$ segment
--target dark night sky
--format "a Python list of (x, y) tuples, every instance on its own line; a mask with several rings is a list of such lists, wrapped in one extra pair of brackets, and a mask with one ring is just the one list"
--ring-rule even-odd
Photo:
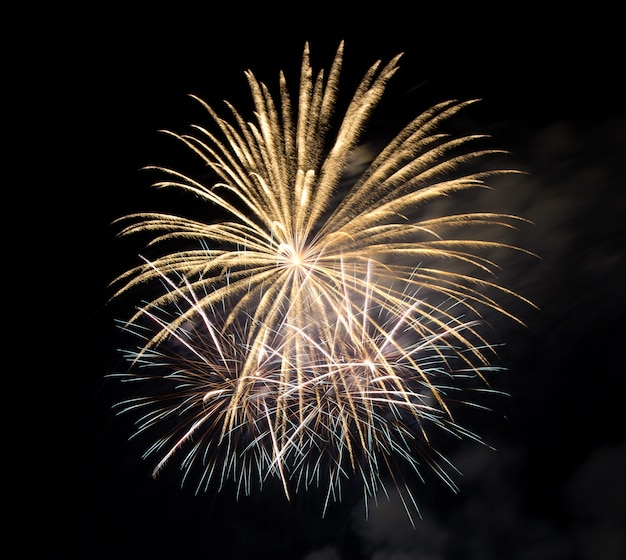
[[(41, 196), (55, 208), (53, 234), (63, 254), (55, 266), (63, 285), (53, 305), (67, 322), (64, 339), (56, 344), (63, 378), (57, 392), (70, 423), (60, 429), (69, 448), (53, 459), (61, 474), (45, 509), (58, 526), (51, 547), (60, 547), (59, 558), (202, 558), (427, 559), (614, 560), (626, 552), (626, 442), (623, 437), (624, 361), (624, 179), (621, 170), (626, 149), (626, 123), (618, 38), (611, 33), (612, 13), (547, 16), (542, 13), (452, 12), (452, 8), (364, 13), (362, 8), (347, 8), (344, 15), (305, 17), (299, 6), (288, 14), (232, 7), (232, 14), (181, 10), (128, 18), (117, 12), (85, 15), (82, 25), (58, 27), (37, 56), (36, 87), (49, 93), (37, 106), (48, 120), (55, 166), (48, 169), (58, 185)], [(375, 132), (392, 123), (402, 125), (435, 102), (451, 98), (483, 98), (466, 123), (493, 135), (499, 146), (512, 150), (513, 163), (530, 174), (484, 201), (535, 221), (519, 241), (542, 258), (514, 262), (503, 275), (542, 309), (527, 312), (527, 329), (504, 325), (500, 333), (506, 345), (500, 354), (508, 370), (505, 384), (512, 397), (497, 401), (497, 411), (480, 419), (482, 435), (497, 451), (466, 443), (448, 451), (461, 471), (458, 496), (436, 481), (415, 488), (424, 518), (412, 530), (398, 504), (382, 502), (365, 523), (361, 503), (348, 489), (346, 499), (321, 520), (317, 496), (300, 496), (290, 505), (272, 488), (237, 503), (231, 492), (194, 496), (179, 487), (175, 471), (153, 481), (137, 446), (127, 442), (131, 420), (114, 417), (110, 407), (123, 393), (105, 375), (120, 368), (113, 320), (125, 310), (108, 304), (108, 282), (134, 262), (135, 252), (115, 238), (111, 220), (130, 211), (150, 209), (162, 199), (149, 188), (151, 178), (138, 170), (144, 165), (176, 162), (171, 143), (157, 132), (161, 127), (180, 131), (203, 115), (185, 95), (193, 92), (216, 106), (227, 98), (244, 112), (249, 105), (244, 70), (249, 68), (274, 90), (280, 68), (295, 85), (304, 41), (309, 39), (315, 68), (328, 68), (340, 39), (346, 39), (343, 80), (348, 91), (373, 61), (405, 53), (374, 122)]]

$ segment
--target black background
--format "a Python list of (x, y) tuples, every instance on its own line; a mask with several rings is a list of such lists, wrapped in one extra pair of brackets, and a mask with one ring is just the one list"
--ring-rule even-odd
[[(35, 289), (46, 292), (47, 339), (54, 341), (35, 373), (55, 386), (41, 398), (53, 405), (32, 436), (42, 442), (33, 485), (44, 487), (37, 516), (43, 529), (55, 527), (47, 546), (61, 558), (339, 558), (618, 559), (625, 552), (626, 444), (623, 437), (624, 363), (624, 160), (626, 133), (622, 71), (624, 49), (613, 27), (619, 16), (594, 5), (585, 12), (549, 14), (510, 4), (495, 11), (439, 6), (402, 8), (335, 4), (332, 9), (301, 5), (278, 9), (239, 5), (186, 9), (116, 10), (38, 14), (43, 30), (32, 34), (34, 44), (14, 91), (29, 104), (28, 153), (42, 173), (25, 204), (43, 211), (39, 270), (49, 270), (49, 283), (37, 276)], [(106, 375), (121, 368), (113, 320), (127, 313), (123, 305), (108, 305), (109, 281), (135, 262), (137, 248), (116, 239), (110, 221), (128, 212), (182, 203), (154, 192), (141, 166), (182, 162), (174, 145), (157, 131), (164, 128), (180, 131), (203, 116), (186, 94), (195, 93), (216, 107), (226, 98), (244, 113), (251, 107), (243, 71), (250, 69), (274, 91), (280, 68), (296, 84), (304, 41), (310, 41), (314, 67), (327, 69), (341, 39), (346, 39), (343, 80), (348, 93), (372, 62), (405, 53), (373, 124), (373, 133), (406, 122), (433, 103), (451, 98), (483, 100), (465, 124), (479, 127), (512, 153), (514, 164), (530, 174), (490, 202), (533, 220), (536, 226), (523, 231), (522, 243), (542, 258), (512, 263), (507, 277), (542, 309), (526, 313), (527, 328), (508, 325), (499, 331), (507, 345), (501, 353), (511, 397), (497, 402), (497, 412), (482, 419), (481, 433), (496, 451), (464, 443), (449, 452), (461, 471), (458, 496), (434, 480), (415, 489), (424, 515), (413, 530), (396, 503), (373, 508), (365, 523), (362, 504), (348, 486), (345, 500), (322, 517), (315, 496), (300, 496), (289, 505), (273, 487), (237, 502), (230, 491), (195, 496), (180, 488), (174, 468), (154, 482), (137, 446), (126, 441), (132, 429), (129, 419), (115, 417), (110, 406), (124, 394)]]

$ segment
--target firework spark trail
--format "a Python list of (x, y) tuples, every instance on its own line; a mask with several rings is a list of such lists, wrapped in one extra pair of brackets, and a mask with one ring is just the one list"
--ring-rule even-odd
[[(477, 437), (456, 424), (447, 403), (458, 379), (490, 371), (490, 345), (479, 332), (482, 311), (489, 308), (516, 320), (490, 293), (526, 300), (489, 278), (498, 268), (488, 255), (491, 250), (516, 248), (498, 242), (458, 236), (465, 228), (515, 227), (518, 216), (477, 212), (415, 220), (411, 217), (429, 203), (463, 190), (487, 187), (486, 178), (513, 170), (462, 171), (499, 151), (469, 149), (481, 136), (450, 137), (438, 131), (444, 123), (471, 102), (442, 102), (417, 117), (386, 146), (335, 206), (345, 166), (388, 82), (397, 69), (398, 55), (382, 68), (379, 61), (365, 74), (336, 129), (333, 124), (343, 52), (341, 43), (327, 78), (322, 71), (315, 78), (305, 45), (295, 114), (284, 74), (280, 74), (280, 95), (276, 100), (251, 72), (245, 72), (254, 102), (254, 120), (248, 121), (229, 103), (230, 122), (197, 97), (218, 130), (194, 125), (192, 134), (168, 133), (196, 153), (217, 178), (210, 186), (172, 169), (156, 168), (167, 177), (154, 186), (183, 189), (231, 217), (211, 224), (163, 213), (136, 213), (119, 219), (122, 235), (150, 232), (153, 244), (182, 240), (199, 242), (201, 248), (174, 250), (138, 266), (119, 277), (116, 296), (156, 280), (166, 289), (141, 306), (126, 324), (141, 338), (141, 347), (126, 354), (132, 363), (152, 370), (147, 375), (128, 374), (129, 379), (158, 379), (171, 392), (122, 403), (123, 410), (150, 409), (138, 422), (139, 433), (175, 418), (173, 426), (148, 452), (162, 454), (155, 473), (186, 445), (192, 446), (182, 462), (186, 475), (196, 463), (201, 464), (200, 486), (207, 486), (215, 471), (249, 491), (252, 475), (280, 477), (287, 497), (292, 480), (297, 488), (327, 478), (328, 498), (341, 496), (341, 478), (356, 475), (362, 479), (366, 496), (374, 496), (385, 472), (394, 477), (395, 455), (417, 472), (423, 459), (452, 485), (435, 452), (425, 452), (433, 426), (467, 437)], [(458, 264), (469, 266), (474, 272), (459, 272)], [(408, 485), (398, 478), (398, 488)]]

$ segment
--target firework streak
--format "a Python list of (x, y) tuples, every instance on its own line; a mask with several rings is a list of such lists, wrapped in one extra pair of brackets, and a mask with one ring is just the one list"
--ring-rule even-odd
[(498, 295), (521, 298), (492, 279), (496, 265), (488, 254), (512, 246), (461, 234), (493, 227), (514, 227), (520, 217), (482, 212), (437, 216), (425, 212), (434, 202), (464, 190), (487, 187), (486, 178), (514, 170), (467, 171), (498, 151), (472, 149), (480, 136), (451, 137), (440, 132), (441, 125), (471, 102), (444, 101), (418, 116), (384, 148), (346, 190), (342, 182), (350, 158), (359, 145), (361, 133), (397, 67), (399, 56), (384, 66), (376, 62), (364, 76), (340, 120), (334, 118), (344, 48), (341, 44), (328, 74), (314, 75), (305, 45), (297, 101), (294, 107), (282, 72), (277, 98), (250, 72), (246, 73), (254, 104), (254, 120), (248, 121), (229, 103), (227, 120), (198, 98), (214, 124), (209, 128), (194, 126), (191, 134), (170, 134), (200, 157), (214, 179), (207, 184), (172, 169), (154, 168), (165, 178), (154, 186), (190, 191), (213, 212), (219, 208), (225, 219), (206, 222), (162, 213), (137, 213), (118, 219), (122, 235), (148, 232), (154, 245), (168, 249), (117, 278), (116, 296), (152, 283), (162, 288), (123, 325), (141, 341), (138, 347), (125, 353), (132, 365), (126, 379), (153, 383), (150, 395), (122, 401), (121, 410), (138, 412), (137, 432), (159, 433), (146, 455), (156, 457), (155, 475), (175, 456), (181, 456), (184, 479), (197, 472), (197, 489), (207, 489), (211, 480), (233, 480), (243, 493), (270, 477), (278, 477), (288, 498), (296, 491), (323, 485), (327, 501), (340, 499), (343, 479), (360, 479), (366, 498), (375, 495), (387, 477), (393, 479), (408, 504), (416, 502), (399, 472), (432, 468), (452, 487), (445, 461), (430, 444), (432, 430), (440, 429), (464, 437), (479, 438), (456, 423), (448, 402), (471, 378), (485, 383), (494, 351), (480, 330), (486, 309), (518, 320), (498, 303)]

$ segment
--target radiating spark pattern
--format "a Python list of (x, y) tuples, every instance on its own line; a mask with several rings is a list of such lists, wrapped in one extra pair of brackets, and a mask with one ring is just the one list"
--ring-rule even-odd
[[(138, 422), (138, 432), (168, 427), (147, 452), (159, 456), (155, 474), (179, 453), (186, 476), (199, 466), (199, 490), (216, 478), (235, 480), (243, 492), (270, 476), (279, 478), (286, 494), (324, 483), (329, 501), (341, 498), (341, 481), (357, 475), (362, 480), (366, 497), (375, 495), (386, 475), (394, 477), (398, 460), (417, 472), (424, 461), (453, 486), (436, 451), (428, 446), (430, 432), (436, 428), (478, 439), (456, 423), (448, 404), (465, 377), (482, 377), (490, 368), (491, 348), (479, 330), (484, 310), (489, 309), (518, 320), (498, 302), (498, 295), (521, 297), (489, 278), (498, 268), (488, 254), (511, 246), (459, 233), (491, 226), (515, 227), (517, 216), (480, 212), (422, 218), (429, 203), (465, 190), (486, 187), (486, 178), (513, 170), (466, 171), (498, 151), (469, 148), (480, 136), (451, 137), (439, 131), (444, 123), (471, 102), (443, 102), (420, 114), (385, 147), (345, 193), (341, 185), (344, 170), (370, 116), (396, 69), (399, 56), (383, 66), (378, 61), (363, 77), (340, 120), (334, 120), (343, 50), (341, 43), (327, 77), (322, 71), (314, 77), (307, 44), (304, 51), (297, 101), (294, 107), (282, 72), (278, 97), (247, 71), (255, 118), (247, 120), (229, 103), (230, 120), (224, 118), (197, 97), (214, 123), (212, 129), (194, 125), (192, 134), (171, 134), (201, 158), (215, 179), (209, 185), (172, 169), (157, 168), (166, 178), (154, 185), (192, 192), (213, 213), (217, 207), (225, 218), (208, 222), (162, 213), (139, 213), (121, 217), (122, 235), (149, 232), (156, 247), (175, 248), (126, 272), (118, 280), (117, 296), (150, 281), (166, 288), (140, 307), (125, 325), (140, 337), (141, 346), (126, 355), (134, 365), (128, 379), (158, 381), (162, 394), (123, 402), (123, 410), (146, 410)], [(198, 249), (186, 248), (189, 241), (197, 242)]]

